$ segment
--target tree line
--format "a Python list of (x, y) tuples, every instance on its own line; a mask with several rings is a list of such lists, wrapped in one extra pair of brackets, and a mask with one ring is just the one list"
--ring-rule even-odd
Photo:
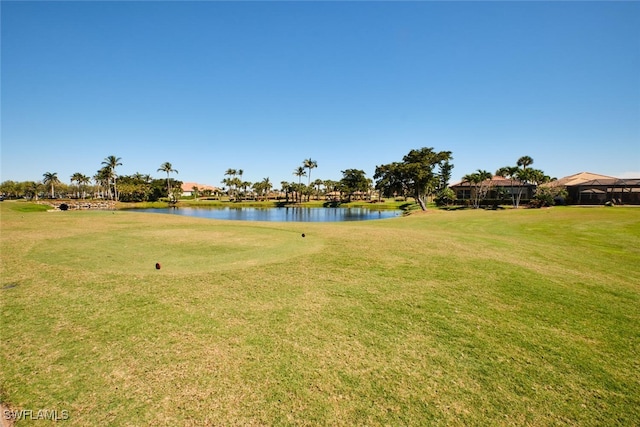
[[(530, 205), (535, 207), (550, 206), (554, 204), (556, 199), (566, 197), (566, 190), (560, 187), (540, 186), (555, 180), (539, 169), (529, 167), (535, 162), (530, 156), (522, 156), (517, 160), (516, 165), (500, 167), (493, 175), (488, 171), (479, 169), (475, 172), (465, 175), (462, 182), (468, 182), (472, 190), (470, 199), (472, 207), (479, 208), (483, 200), (487, 198), (490, 191), (494, 190), (498, 199), (510, 198), (513, 207), (518, 208), (521, 203), (522, 197), (529, 187), (534, 188), (534, 194), (530, 201)], [(500, 177), (505, 179), (509, 182), (509, 186), (501, 186), (497, 188), (491, 178), (495, 177)]]
[(112, 155), (105, 158), (100, 169), (91, 177), (79, 172), (70, 175), (70, 185), (63, 183), (56, 172), (44, 172), (42, 180), (17, 182), (8, 180), (0, 183), (0, 193), (6, 197), (36, 200), (46, 197), (55, 198), (101, 199), (126, 202), (147, 201), (156, 201), (164, 198), (175, 202), (181, 194), (181, 182), (169, 177), (171, 173), (178, 173), (169, 162), (163, 163), (157, 171), (167, 172), (167, 179), (152, 178), (150, 174), (117, 175), (117, 167), (122, 165), (121, 158)]
[[(429, 147), (410, 150), (401, 160), (376, 166), (373, 179), (368, 178), (362, 169), (347, 169), (341, 172), (343, 177), (337, 181), (316, 179), (312, 181), (312, 170), (318, 168), (318, 162), (310, 158), (304, 160), (292, 173), (298, 181), (281, 181), (279, 190), (274, 190), (274, 185), (268, 177), (253, 183), (243, 179), (244, 169), (227, 169), (221, 182), (224, 187), (216, 190), (191, 189), (194, 197), (227, 195), (232, 202), (246, 199), (263, 200), (275, 197), (297, 203), (308, 201), (313, 197), (318, 200), (322, 196), (331, 201), (351, 201), (355, 198), (366, 199), (389, 197), (413, 198), (422, 210), (426, 210), (429, 198), (441, 205), (455, 203), (456, 195), (449, 186), (453, 164), (451, 151), (437, 151)], [(170, 177), (178, 172), (170, 162), (164, 162), (156, 171), (166, 173), (166, 178), (152, 178), (149, 174), (117, 175), (117, 168), (122, 165), (122, 158), (112, 155), (104, 159), (99, 170), (91, 178), (79, 172), (70, 176), (71, 186), (62, 183), (55, 172), (45, 172), (41, 181), (12, 182), (6, 181), (0, 184), (0, 193), (9, 197), (35, 199), (42, 197), (98, 198), (126, 202), (166, 200), (175, 204), (182, 195), (182, 182)], [(552, 180), (540, 170), (531, 168), (534, 159), (523, 155), (514, 166), (506, 166), (497, 170), (495, 175), (510, 180), (512, 204), (516, 207), (520, 206), (523, 184), (540, 184)], [(463, 181), (468, 183), (472, 189), (472, 206), (478, 208), (491, 187), (491, 179), (494, 175), (485, 170), (479, 170), (464, 176)], [(549, 199), (555, 196), (539, 191), (540, 195)], [(305, 184), (302, 179), (307, 178)]]

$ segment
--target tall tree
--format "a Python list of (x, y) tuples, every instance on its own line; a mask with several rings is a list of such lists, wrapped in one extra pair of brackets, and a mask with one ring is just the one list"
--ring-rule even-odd
[(406, 172), (410, 179), (415, 198), (418, 202), (422, 210), (426, 210), (426, 198), (433, 193), (437, 185), (438, 179), (433, 170), (435, 166), (452, 159), (451, 152), (447, 151), (436, 152), (431, 148), (424, 147), (418, 150), (411, 150), (403, 159)]
[(375, 177), (378, 181), (376, 186), (379, 190), (384, 189), (390, 190), (392, 188), (396, 189), (401, 188), (405, 191), (410, 191), (422, 210), (427, 210), (427, 197), (433, 194), (438, 185), (439, 177), (434, 171), (435, 166), (441, 165), (453, 159), (450, 151), (445, 151), (435, 152), (433, 148), (422, 147), (424, 148), (411, 150), (408, 154), (404, 156), (402, 162), (397, 162), (377, 167)]
[[(325, 196), (327, 196), (327, 198), (332, 200), (336, 199), (335, 195), (336, 192), (340, 192), (341, 191), (340, 186), (338, 181), (332, 180), (324, 180), (323, 183), (324, 188), (325, 192)], [(337, 199), (341, 199), (341, 193), (340, 193), (338, 198)]]
[(527, 155), (520, 157), (517, 162), (517, 165), (522, 167), (523, 169), (527, 169), (527, 167), (534, 163), (533, 159), (529, 156), (525, 156)]
[(296, 199), (298, 203), (300, 202), (300, 198), (301, 188), (302, 187), (301, 182), (301, 178), (302, 176), (306, 176), (306, 172), (304, 166), (300, 166), (294, 170), (293, 174), (299, 178), (298, 187), (296, 193)]
[(347, 193), (349, 202), (350, 202), (354, 193), (359, 192), (366, 192), (369, 187), (369, 182), (367, 179), (363, 170), (353, 169), (349, 169), (342, 171), (343, 177), (340, 181), (340, 185), (343, 191)]
[(273, 186), (268, 176), (261, 181), (261, 186), (263, 191), (263, 195), (265, 199), (269, 197), (268, 196)]
[(47, 172), (43, 174), (43, 183), (50, 186), (51, 194), (51, 199), (55, 198), (55, 185), (59, 184), (60, 182), (56, 172)]
[(285, 202), (288, 203), (289, 201), (290, 183), (286, 181), (281, 181), (280, 186), (281, 184), (281, 191), (284, 192), (285, 192)]
[(308, 169), (308, 182), (307, 186), (310, 193), (311, 190), (311, 170), (318, 167), (317, 161), (313, 160), (310, 158), (303, 160), (303, 167), (307, 169)]
[[(512, 201), (513, 206), (517, 208), (519, 203), (520, 197), (516, 198), (515, 186), (515, 182), (518, 175), (519, 167), (515, 166), (505, 166), (498, 169), (495, 173), (495, 175), (510, 180), (510, 193)], [(520, 195), (521, 193), (521, 189), (519, 189)]]
[(73, 184), (74, 182), (77, 184), (77, 188), (76, 197), (78, 198), (80, 197), (80, 193), (82, 193), (82, 197), (84, 200), (85, 196), (85, 193), (84, 188), (90, 181), (90, 179), (82, 173), (76, 172), (70, 178), (71, 183)]
[(171, 201), (175, 201), (178, 199), (172, 200), (171, 199), (175, 196), (172, 191), (170, 177), (170, 173), (175, 172), (177, 175), (178, 171), (176, 170), (175, 170), (170, 162), (164, 162), (157, 171), (161, 171), (166, 173), (167, 175), (167, 187), (168, 197), (169, 197)]
[(224, 175), (230, 177), (223, 180), (222, 183), (229, 187), (228, 192), (229, 196), (234, 195), (236, 201), (237, 201), (236, 186), (238, 180), (236, 178), (238, 174), (238, 170), (230, 168), (226, 170)]
[(376, 166), (374, 177), (376, 180), (375, 188), (379, 191), (379, 199), (384, 195), (387, 197), (393, 197), (401, 195), (406, 200), (409, 187), (410, 181), (403, 164), (399, 162), (392, 162), (394, 163)]
[(106, 188), (106, 192), (110, 194), (110, 172), (108, 167), (104, 166), (94, 175), (93, 179), (97, 186), (98, 197), (105, 198), (104, 190)]
[(24, 190), (25, 192), (25, 196), (30, 199), (34, 199), (37, 201), (43, 184), (41, 182), (27, 181), (26, 183), (25, 181), (25, 186)]
[(73, 186), (74, 182), (75, 182), (77, 186), (76, 189), (76, 198), (79, 198), (80, 196), (80, 181), (82, 176), (84, 176), (81, 173), (77, 172), (70, 177), (70, 181)]
[(473, 205), (474, 208), (479, 208), (481, 200), (485, 198), (490, 188), (492, 175), (489, 171), (483, 170), (478, 169), (475, 173), (465, 175), (463, 178), (463, 182), (469, 182), (473, 189), (472, 195)]
[(82, 175), (81, 179), (80, 184), (82, 188), (82, 198), (85, 199), (86, 197), (87, 190), (87, 186), (91, 183), (91, 179), (89, 176), (83, 175)]
[(239, 187), (242, 188), (243, 192), (243, 198), (246, 199), (247, 199), (248, 193), (247, 189), (251, 187), (252, 187), (252, 183), (248, 181), (242, 181), (239, 177), (238, 179), (239, 183)]
[(316, 190), (316, 200), (319, 200), (320, 192), (320, 185), (321, 187), (324, 183), (324, 181), (320, 179), (315, 179), (312, 184)]
[(0, 199), (5, 196), (11, 198), (17, 198), (19, 195), (27, 193), (24, 190), (24, 182), (16, 182), (11, 180), (7, 180), (0, 183)]
[[(511, 187), (512, 201), (515, 208), (519, 207), (522, 194), (529, 184), (539, 184), (548, 181), (550, 178), (544, 175), (544, 173), (540, 170), (529, 168), (529, 166), (535, 162), (530, 156), (522, 156), (517, 161), (517, 166), (506, 166), (501, 168), (496, 171), (496, 175), (510, 179), (511, 183)], [(516, 181), (518, 181), (517, 192), (515, 190)]]
[(439, 165), (439, 171), (438, 175), (439, 179), (438, 190), (443, 190), (449, 187), (449, 182), (451, 178), (451, 172), (454, 167), (447, 159)]
[(439, 164), (438, 180), (438, 184), (436, 189), (436, 193), (435, 200), (437, 205), (443, 205), (448, 204), (455, 199), (455, 193), (449, 187), (449, 182), (451, 178), (451, 172), (454, 166), (447, 160)]
[(252, 187), (255, 193), (256, 193), (259, 201), (261, 198), (265, 200), (268, 198), (268, 195), (272, 187), (272, 185), (268, 177), (261, 181), (254, 183)]
[(108, 177), (109, 181), (113, 183), (113, 191), (114, 199), (118, 202), (118, 195), (116, 182), (117, 180), (117, 175), (116, 170), (117, 166), (121, 166), (123, 164), (120, 162), (121, 158), (112, 155), (107, 157), (106, 157), (102, 163), (105, 166), (108, 173)]

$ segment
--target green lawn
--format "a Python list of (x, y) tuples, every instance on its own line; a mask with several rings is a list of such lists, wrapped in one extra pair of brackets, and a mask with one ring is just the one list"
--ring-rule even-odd
[[(640, 208), (558, 208), (539, 210), (435, 211), (387, 220), (352, 223), (247, 223), (120, 211), (41, 212), (17, 201), (1, 203), (1, 307), (0, 399), (13, 409), (69, 411), (64, 425), (346, 425), (527, 425), (640, 426)], [(16, 425), (43, 425), (43, 421), (27, 420)]]

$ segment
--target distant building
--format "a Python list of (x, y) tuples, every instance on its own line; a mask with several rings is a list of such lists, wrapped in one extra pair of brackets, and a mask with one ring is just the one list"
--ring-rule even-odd
[[(492, 201), (499, 200), (504, 201), (511, 200), (511, 196), (520, 194), (522, 201), (528, 201), (533, 195), (535, 191), (536, 185), (529, 183), (524, 183), (518, 180), (505, 178), (498, 176), (494, 177), (482, 183), (477, 187), (487, 191), (486, 195), (483, 199)], [(462, 181), (449, 187), (455, 192), (457, 201), (472, 200), (475, 196), (476, 186), (466, 181)]]
[[(619, 205), (640, 205), (640, 178), (624, 179), (587, 172), (581, 172), (540, 185), (541, 187), (564, 188), (567, 193), (567, 198), (558, 202), (568, 204), (601, 205), (608, 203)], [(451, 185), (450, 188), (456, 193), (457, 203), (464, 203), (471, 200), (475, 197), (474, 192), (479, 190), (486, 193), (481, 204), (504, 204), (511, 200), (511, 195), (521, 194), (521, 203), (526, 204), (535, 194), (537, 185), (495, 176), (490, 180), (486, 180), (479, 187), (464, 181)]]
[(600, 179), (617, 179), (617, 178), (609, 176), (602, 175), (589, 172), (581, 172), (575, 174), (564, 177), (553, 181), (544, 185), (557, 186), (565, 186), (563, 187), (575, 186), (588, 181)]
[(640, 178), (623, 179), (586, 172), (577, 173), (551, 182), (545, 185), (552, 187), (563, 186), (566, 190), (568, 195), (566, 201), (567, 204), (601, 205), (607, 203), (616, 204), (620, 205), (625, 204), (640, 205)]
[(212, 186), (197, 183), (193, 182), (184, 182), (181, 187), (182, 189), (182, 197), (189, 197), (194, 195), (194, 188), (197, 189), (198, 196), (216, 194), (219, 190), (219, 188)]

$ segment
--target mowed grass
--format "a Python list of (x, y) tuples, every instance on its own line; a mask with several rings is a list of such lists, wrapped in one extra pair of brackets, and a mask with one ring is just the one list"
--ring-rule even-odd
[[(65, 425), (532, 425), (640, 425), (640, 208), (561, 208), (530, 210), (429, 212), (396, 219), (351, 223), (258, 223), (223, 221), (118, 211), (36, 212), (18, 203), (1, 203), (1, 309), (2, 335), (0, 399), (13, 409), (70, 411)], [(26, 420), (17, 425), (42, 425), (43, 421)]]

